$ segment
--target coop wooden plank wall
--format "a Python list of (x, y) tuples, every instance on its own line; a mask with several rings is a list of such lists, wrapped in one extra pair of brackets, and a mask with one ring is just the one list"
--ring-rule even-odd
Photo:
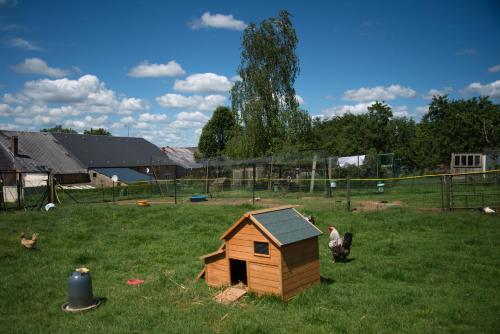
[[(280, 266), (281, 260), (280, 250), (273, 242), (260, 232), (256, 226), (248, 220), (246, 220), (232, 232), (226, 241), (226, 252), (229, 258), (232, 258), (250, 261), (257, 263)], [(269, 256), (260, 256), (254, 254), (254, 241), (261, 242), (269, 242)]]
[(320, 282), (320, 269), (319, 256), (318, 241), (317, 237), (315, 237), (282, 247), (282, 267), (283, 289), (283, 299), (287, 300), (302, 290), (312, 285)]
[[(247, 267), (248, 285), (251, 290), (257, 293), (266, 294), (276, 294), (281, 295), (281, 256), (280, 249), (255, 226), (251, 221), (247, 219), (229, 235), (226, 244), (226, 253), (228, 258), (238, 259), (247, 261)], [(267, 242), (269, 245), (269, 256), (254, 255), (254, 241), (261, 242)]]
[(206, 266), (206, 270), (205, 275), (206, 283), (210, 286), (216, 286), (216, 287), (230, 284), (230, 276), (229, 269), (225, 253), (222, 253), (205, 259)]

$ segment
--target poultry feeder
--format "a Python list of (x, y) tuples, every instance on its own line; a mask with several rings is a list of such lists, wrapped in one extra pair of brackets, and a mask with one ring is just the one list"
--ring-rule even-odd
[(68, 302), (62, 305), (62, 309), (67, 312), (75, 312), (93, 309), (100, 305), (100, 299), (94, 299), (92, 289), (92, 279), (88, 268), (78, 268), (73, 272), (71, 273), (68, 279)]
[(384, 189), (385, 185), (383, 182), (378, 182), (377, 185), (377, 189), (378, 193), (384, 193)]

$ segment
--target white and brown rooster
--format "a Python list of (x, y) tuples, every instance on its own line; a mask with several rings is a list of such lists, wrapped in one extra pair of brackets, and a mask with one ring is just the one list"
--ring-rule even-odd
[(344, 237), (340, 237), (340, 235), (333, 225), (330, 225), (329, 228), (329, 247), (332, 253), (333, 261), (340, 261), (345, 262), (350, 252), (352, 241), (353, 236), (350, 232), (345, 233)]

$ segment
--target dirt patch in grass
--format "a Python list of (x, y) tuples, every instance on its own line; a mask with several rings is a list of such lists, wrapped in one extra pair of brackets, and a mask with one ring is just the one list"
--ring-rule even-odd
[[(207, 201), (196, 202), (192, 202), (188, 199), (185, 198), (176, 200), (178, 204), (185, 204), (198, 206), (201, 205), (235, 205), (252, 204), (252, 199), (244, 198), (208, 198)], [(255, 203), (256, 205), (268, 207), (279, 206), (284, 204), (284, 202), (274, 199), (262, 199), (256, 198)], [(157, 205), (174, 204), (174, 200), (171, 198), (164, 198), (160, 199), (153, 199), (147, 200), (150, 205)], [(137, 205), (137, 200), (124, 200), (122, 201), (118, 201), (117, 204), (124, 205)]]
[(358, 201), (360, 202), (356, 202), (356, 211), (360, 211), (365, 212), (370, 211), (385, 210), (389, 208), (397, 207), (401, 207), (402, 204), (401, 201), (385, 202), (387, 201)]

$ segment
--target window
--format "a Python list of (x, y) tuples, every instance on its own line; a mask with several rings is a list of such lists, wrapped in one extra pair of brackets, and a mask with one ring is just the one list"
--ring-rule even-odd
[(473, 155), (468, 155), (468, 164), (466, 165), (470, 166), (473, 166)]
[(474, 158), (474, 165), (476, 166), (480, 166), (480, 157), (479, 155), (475, 155)]
[(456, 155), (455, 157), (455, 161), (454, 165), (457, 166), (461, 165), (460, 164), (460, 156)]
[(467, 157), (466, 155), (462, 155), (461, 158), (461, 166), (467, 166)]
[(269, 255), (269, 244), (266, 242), (254, 242), (254, 253), (257, 255)]

